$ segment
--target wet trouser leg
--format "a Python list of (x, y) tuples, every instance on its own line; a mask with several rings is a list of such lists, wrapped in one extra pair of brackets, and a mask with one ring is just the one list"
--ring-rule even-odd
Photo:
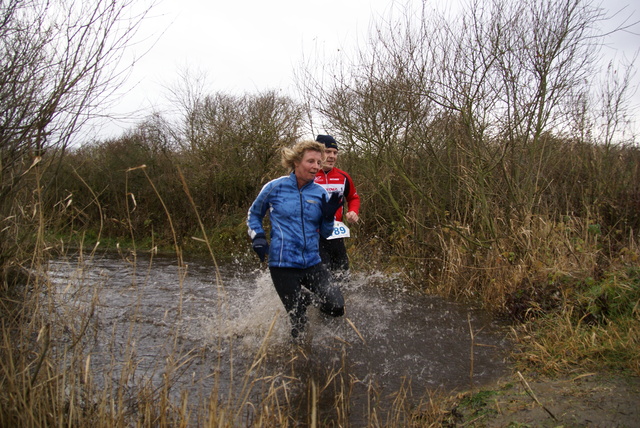
[(294, 337), (304, 330), (307, 321), (306, 310), (311, 301), (308, 295), (309, 290), (315, 295), (321, 311), (333, 316), (341, 316), (344, 312), (344, 299), (340, 289), (332, 284), (330, 280), (330, 275), (325, 266), (321, 263), (306, 269), (282, 268), (270, 267), (271, 276), (277, 292), (288, 314), (292, 325), (292, 333)]
[(332, 316), (342, 316), (344, 313), (344, 299), (341, 291), (339, 287), (331, 281), (331, 275), (325, 266), (321, 262), (313, 267), (309, 268), (307, 273), (303, 279), (302, 285), (308, 289), (315, 295), (321, 311)]
[(343, 238), (340, 238), (328, 240), (324, 238), (320, 238), (320, 255), (323, 263), (331, 272), (336, 280), (340, 280), (348, 277), (349, 263), (347, 252)]

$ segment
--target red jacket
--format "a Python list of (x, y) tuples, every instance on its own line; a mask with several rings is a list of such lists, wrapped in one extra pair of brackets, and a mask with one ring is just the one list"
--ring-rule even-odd
[[(319, 184), (326, 189), (329, 193), (338, 191), (342, 195), (344, 195), (347, 205), (348, 211), (352, 211), (359, 215), (360, 199), (354, 184), (350, 176), (346, 172), (334, 167), (328, 172), (321, 170), (315, 175), (315, 183)], [(343, 207), (336, 212), (335, 219), (338, 221), (342, 221), (343, 215)]]

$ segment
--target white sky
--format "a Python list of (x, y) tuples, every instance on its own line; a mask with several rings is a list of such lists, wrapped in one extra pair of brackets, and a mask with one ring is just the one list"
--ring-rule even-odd
[[(207, 88), (211, 91), (237, 94), (252, 93), (273, 89), (289, 93), (293, 90), (293, 74), (305, 55), (315, 52), (330, 58), (339, 48), (354, 48), (357, 42), (363, 43), (366, 39), (371, 20), (378, 21), (388, 14), (394, 0), (234, 0), (160, 0), (139, 30), (138, 37), (147, 39), (137, 47), (138, 55), (151, 46), (151, 40), (157, 40), (149, 52), (137, 61), (130, 76), (112, 107), (115, 114), (128, 117), (127, 121), (112, 122), (102, 127), (98, 135), (114, 137), (136, 124), (141, 118), (166, 105), (167, 87), (177, 85), (181, 71), (204, 72), (207, 77)], [(611, 41), (611, 52), (631, 54), (640, 47), (640, 25), (635, 25), (635, 34), (621, 34)], [(609, 0), (605, 3), (614, 11), (628, 5), (622, 15), (633, 14), (633, 20), (640, 20), (640, 10), (629, 0)], [(640, 68), (640, 60), (635, 67)]]
[[(328, 0), (318, 1), (296, 0), (247, 0), (225, 1), (216, 0), (206, 3), (202, 0), (160, 0), (139, 31), (137, 36), (149, 38), (138, 46), (138, 55), (150, 46), (152, 40), (157, 40), (149, 51), (136, 64), (113, 108), (118, 115), (138, 110), (143, 117), (167, 104), (167, 87), (178, 84), (180, 73), (187, 69), (196, 74), (206, 72), (207, 86), (211, 91), (236, 94), (253, 93), (274, 89), (288, 93), (292, 90), (294, 69), (298, 67), (305, 52), (318, 51), (329, 55), (342, 46), (353, 45), (358, 38), (362, 41), (367, 32), (370, 18), (383, 16), (393, 0)], [(138, 114), (125, 114), (130, 120), (109, 124), (100, 131), (101, 135), (117, 136), (140, 120)]]

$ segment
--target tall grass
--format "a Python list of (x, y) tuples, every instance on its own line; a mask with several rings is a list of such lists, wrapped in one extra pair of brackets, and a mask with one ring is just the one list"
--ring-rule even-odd
[[(562, 290), (562, 304), (553, 310), (542, 311), (527, 322), (514, 329), (514, 336), (520, 341), (522, 348), (517, 360), (523, 365), (523, 369), (533, 370), (548, 375), (554, 375), (589, 370), (595, 371), (608, 370), (636, 375), (640, 375), (640, 274), (636, 262), (631, 264), (624, 263), (596, 278), (590, 276), (580, 279), (573, 277), (557, 278), (564, 283)], [(637, 252), (631, 257), (637, 260)]]
[[(497, 241), (494, 246), (479, 253), (470, 254), (460, 249), (464, 248), (457, 234), (446, 231), (439, 236), (441, 247), (445, 249), (440, 271), (434, 281), (438, 293), (474, 301), (480, 300), (495, 313), (514, 322), (513, 335), (517, 348), (513, 356), (520, 369), (552, 376), (588, 370), (611, 370), (640, 375), (640, 284), (637, 266), (640, 250), (635, 243), (634, 233), (630, 232), (625, 246), (620, 241), (620, 237), (605, 236), (599, 225), (584, 218), (564, 216), (561, 221), (539, 216), (531, 220), (528, 228), (519, 228), (519, 243), (508, 237)], [(524, 254), (519, 256), (510, 248), (525, 248)]]

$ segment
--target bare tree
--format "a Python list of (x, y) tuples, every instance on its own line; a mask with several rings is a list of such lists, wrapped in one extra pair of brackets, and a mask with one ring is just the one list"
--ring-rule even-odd
[(279, 153), (282, 147), (292, 144), (299, 137), (302, 120), (302, 109), (293, 100), (274, 91), (269, 91), (260, 94), (239, 96), (219, 93), (194, 97), (185, 110), (184, 119), (185, 126), (182, 161), (188, 164), (186, 171), (188, 181), (194, 186), (194, 196), (211, 215), (213, 221), (218, 210), (245, 208), (260, 187), (268, 180), (282, 172), (279, 166)]
[(136, 13), (133, 8), (134, 0), (119, 2), (100, 0), (89, 2), (77, 0), (8, 0), (0, 3), (0, 220), (0, 237), (3, 259), (14, 253), (8, 248), (19, 234), (21, 214), (25, 213), (24, 206), (33, 203), (27, 199), (17, 200), (27, 184), (34, 184), (32, 171), (53, 164), (65, 150), (78, 129), (94, 112), (99, 103), (122, 77), (115, 72), (117, 64), (149, 9)]
[[(507, 216), (526, 218), (535, 210), (548, 183), (543, 167), (559, 160), (550, 144), (549, 134), (566, 135), (574, 126), (576, 99), (590, 99), (593, 93), (590, 76), (596, 75), (598, 55), (604, 36), (599, 25), (608, 18), (603, 9), (590, 0), (547, 0), (532, 2), (517, 0), (469, 0), (453, 19), (432, 9), (424, 1), (421, 10), (403, 9), (400, 17), (381, 22), (373, 31), (368, 45), (361, 49), (350, 64), (338, 63), (318, 77), (311, 68), (299, 74), (301, 87), (310, 109), (323, 119), (325, 126), (352, 143), (352, 148), (374, 154), (378, 165), (391, 166), (390, 174), (405, 178), (408, 189), (420, 190), (415, 195), (449, 198), (447, 202), (433, 204), (425, 201), (440, 213), (451, 212), (454, 204), (463, 221), (487, 222), (481, 227), (494, 237), (495, 207), (505, 207)], [(409, 179), (418, 171), (408, 173), (407, 166), (410, 153), (425, 161), (424, 167), (446, 179), (447, 185), (429, 189)], [(381, 168), (364, 175), (375, 176), (382, 184)], [(617, 111), (621, 102), (611, 99)]]

